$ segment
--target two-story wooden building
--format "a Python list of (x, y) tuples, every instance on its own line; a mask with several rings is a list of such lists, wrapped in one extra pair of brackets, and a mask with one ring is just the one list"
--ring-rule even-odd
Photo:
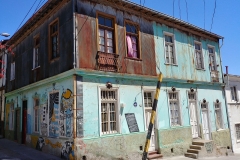
[(8, 56), (7, 87), (6, 85), (5, 137), (33, 147), (39, 150), (61, 156), (62, 158), (93, 159), (101, 157), (105, 159), (140, 159), (143, 151), (157, 80), (158, 73), (163, 72), (163, 80), (158, 105), (156, 118), (149, 151), (156, 151), (164, 156), (184, 155), (194, 138), (212, 140), (220, 147), (231, 147), (226, 113), (225, 96), (223, 98), (221, 61), (219, 41), (222, 37), (182, 21), (150, 9), (125, 0), (50, 0), (29, 19), (11, 38), (8, 42), (15, 54)]

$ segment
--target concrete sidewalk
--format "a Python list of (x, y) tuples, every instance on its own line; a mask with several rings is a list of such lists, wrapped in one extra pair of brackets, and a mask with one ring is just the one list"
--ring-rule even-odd
[(6, 139), (0, 139), (0, 160), (61, 160), (61, 158), (39, 151), (33, 148), (28, 147), (22, 144), (17, 143)]

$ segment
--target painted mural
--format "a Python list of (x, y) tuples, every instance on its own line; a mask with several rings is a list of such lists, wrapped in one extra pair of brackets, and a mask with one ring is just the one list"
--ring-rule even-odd
[(47, 136), (47, 127), (48, 129), (47, 120), (48, 111), (47, 108), (48, 108), (47, 103), (42, 105), (40, 113), (41, 113), (40, 116), (41, 114), (40, 118), (41, 124), (41, 135), (46, 136)]
[(74, 146), (74, 142), (70, 140), (64, 141), (59, 141), (53, 142), (52, 139), (44, 138), (43, 137), (31, 136), (31, 140), (33, 145), (34, 145), (37, 150), (42, 151), (44, 147), (50, 147), (52, 149), (58, 149), (61, 153), (61, 158), (65, 159), (69, 159), (70, 160), (74, 159), (74, 149), (73, 151)]
[(49, 101), (49, 136), (52, 137), (59, 137), (59, 121), (58, 123), (59, 117), (59, 92), (55, 92), (57, 93), (50, 93), (49, 98), (50, 98)]
[(60, 114), (60, 121), (59, 119), (60, 127), (60, 134), (61, 136), (72, 137), (72, 120), (73, 114), (72, 110), (73, 104), (73, 98), (72, 91), (69, 89), (66, 90), (66, 91), (62, 93), (61, 101)]

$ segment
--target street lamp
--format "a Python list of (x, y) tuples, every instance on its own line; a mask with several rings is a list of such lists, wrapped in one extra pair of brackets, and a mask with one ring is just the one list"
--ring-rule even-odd
[(8, 37), (11, 35), (7, 33), (0, 33), (1, 36)]

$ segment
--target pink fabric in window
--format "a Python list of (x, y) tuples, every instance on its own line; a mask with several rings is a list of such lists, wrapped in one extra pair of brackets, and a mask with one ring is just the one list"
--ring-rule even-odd
[(136, 38), (135, 37), (131, 37), (132, 39), (133, 45), (132, 43), (133, 54), (132, 54), (134, 58), (137, 58), (136, 45)]
[(131, 37), (127, 35), (126, 37), (127, 41), (128, 51), (128, 57), (133, 57), (133, 53), (132, 42)]

